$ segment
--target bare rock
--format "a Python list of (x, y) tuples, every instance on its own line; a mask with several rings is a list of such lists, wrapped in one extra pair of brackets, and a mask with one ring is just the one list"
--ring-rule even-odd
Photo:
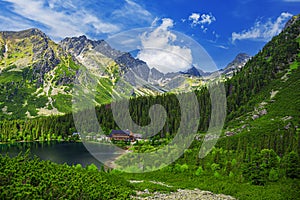
[(259, 115), (253, 115), (252, 118), (254, 120), (259, 118)]
[(191, 190), (179, 189), (178, 188), (177, 192), (172, 192), (169, 194), (165, 194), (157, 192), (153, 193), (152, 196), (144, 197), (131, 197), (134, 199), (142, 199), (147, 200), (156, 199), (175, 200), (181, 199), (192, 200), (235, 200), (235, 198), (234, 197), (222, 194), (213, 194), (212, 192), (208, 191), (202, 191), (198, 189)]
[(290, 122), (283, 128), (286, 130), (288, 130), (290, 128), (291, 124)]
[(264, 110), (259, 111), (259, 115), (262, 116), (267, 114), (267, 110), (266, 109), (262, 109)]
[(231, 131), (227, 131), (225, 134), (227, 135), (225, 136), (231, 136), (235, 135), (235, 133)]

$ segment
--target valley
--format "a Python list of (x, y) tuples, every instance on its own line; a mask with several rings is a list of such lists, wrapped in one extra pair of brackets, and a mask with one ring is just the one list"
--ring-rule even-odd
[[(150, 125), (140, 132), (146, 139), (130, 144), (126, 141), (116, 141), (119, 147), (125, 148), (127, 153), (120, 156), (114, 161), (116, 168), (110, 169), (93, 165), (57, 164), (46, 160), (42, 161), (37, 158), (30, 158), (29, 153), (12, 158), (0, 156), (0, 198), (12, 198), (16, 195), (21, 198), (116, 199), (142, 198), (151, 199), (158, 194), (161, 199), (176, 199), (180, 198), (193, 199), (196, 194), (201, 200), (206, 198), (227, 199), (300, 199), (300, 95), (299, 90), (300, 82), (300, 15), (292, 17), (280, 34), (274, 37), (253, 57), (240, 53), (225, 69), (214, 72), (203, 72), (193, 66), (185, 72), (163, 74), (154, 68), (150, 69), (146, 62), (134, 58), (131, 54), (113, 49), (103, 40), (93, 41), (84, 36), (67, 38), (57, 44), (36, 28), (18, 32), (0, 32), (0, 107), (2, 111), (0, 117), (0, 145), (13, 145), (21, 141), (29, 142), (33, 141), (48, 142), (57, 140), (80, 141), (72, 136), (78, 132), (78, 125), (74, 119), (72, 92), (78, 82), (86, 87), (82, 90), (77, 90), (79, 96), (94, 95), (92, 108), (87, 106), (75, 111), (83, 119), (90, 119), (91, 110), (95, 112), (95, 117), (100, 125), (99, 131), (81, 132), (81, 143), (85, 143), (87, 138), (99, 137), (110, 134), (112, 130), (127, 129), (114, 122), (116, 117), (126, 119), (128, 114), (119, 110), (114, 113), (114, 96), (128, 100), (130, 117), (139, 126), (147, 126), (155, 119), (163, 119), (164, 113), (155, 112), (151, 117), (151, 106), (159, 104), (165, 108), (166, 121), (158, 131)], [(226, 118), (217, 143), (205, 157), (199, 157), (200, 150), (205, 142), (215, 140), (205, 136), (213, 118), (210, 95), (213, 91), (209, 90), (210, 85), (224, 84), (227, 104), (226, 109)], [(181, 104), (176, 95), (181, 94), (188, 107), (196, 109), (188, 94), (194, 94), (199, 104), (199, 118), (195, 137), (180, 157), (170, 164), (167, 163), (170, 155), (178, 153), (173, 140), (183, 141), (188, 140), (192, 133), (186, 132), (176, 139), (181, 123), (185, 119), (188, 127), (193, 126), (192, 120), (182, 117)], [(152, 160), (145, 160), (139, 155), (148, 153), (155, 155)], [(95, 123), (86, 121), (87, 130), (94, 130)], [(82, 105), (86, 105), (88, 101), (81, 101)], [(90, 83), (95, 84), (95, 88), (90, 87)], [(116, 90), (115, 85), (122, 86)]]

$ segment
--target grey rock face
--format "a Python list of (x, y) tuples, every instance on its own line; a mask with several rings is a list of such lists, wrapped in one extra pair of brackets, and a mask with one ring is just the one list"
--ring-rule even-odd
[(223, 71), (222, 69), (222, 74), (230, 74), (234, 72), (232, 71), (237, 71), (235, 70), (242, 68), (251, 57), (252, 56), (248, 56), (250, 55), (243, 53), (241, 53), (237, 55), (234, 60), (225, 67)]
[(149, 77), (150, 69), (146, 63), (145, 62), (138, 59), (133, 58), (129, 53), (123, 53), (123, 54), (115, 59), (116, 63), (118, 63), (121, 67), (121, 69), (127, 73), (129, 71), (130, 71), (138, 77), (146, 81), (148, 81)]
[(157, 81), (158, 80), (162, 79), (163, 77), (164, 79), (164, 74), (156, 69), (157, 68), (153, 68), (150, 70), (150, 74), (149, 78), (150, 78)]
[(106, 41), (102, 40), (100, 40), (96, 45), (94, 49), (99, 52), (108, 57), (115, 60), (116, 59), (122, 55), (123, 53), (119, 51), (112, 48)]
[(184, 72), (179, 72), (183, 74), (199, 77), (202, 76), (201, 73), (202, 72), (203, 74), (203, 71), (199, 72), (201, 71), (199, 70), (195, 67), (194, 66), (192, 67), (186, 71)]
[(95, 47), (96, 43), (95, 42), (90, 40), (85, 37), (87, 36), (82, 36), (78, 37), (66, 38), (59, 43), (63, 50), (64, 50), (70, 53), (74, 56), (78, 56), (83, 52), (90, 49)]
[(78, 37), (74, 37), (65, 39), (60, 42), (61, 47), (76, 57), (84, 52), (89, 50), (93, 50), (102, 54), (107, 57), (113, 59), (120, 66), (122, 71), (126, 73), (130, 70), (132, 73), (127, 74), (129, 82), (133, 84), (133, 79), (132, 75), (134, 74), (138, 77), (142, 78), (143, 80), (148, 81), (149, 75), (150, 70), (146, 63), (142, 61), (131, 56), (131, 54), (125, 52), (125, 53), (119, 51), (112, 48), (106, 41), (102, 40), (95, 41), (87, 39), (86, 36), (82, 36)]
[(170, 73), (166, 73), (165, 76), (166, 79), (171, 79), (175, 78), (175, 77), (180, 75), (180, 73), (178, 72), (168, 72)]
[(92, 40), (88, 39), (84, 34), (83, 36), (77, 37), (66, 38), (62, 40), (59, 44), (63, 49), (64, 50), (69, 52), (76, 57), (77, 56), (78, 56), (85, 51), (93, 49), (94, 50), (101, 53), (109, 58), (114, 59), (115, 59), (123, 54), (119, 51), (112, 48), (106, 41), (102, 40)]

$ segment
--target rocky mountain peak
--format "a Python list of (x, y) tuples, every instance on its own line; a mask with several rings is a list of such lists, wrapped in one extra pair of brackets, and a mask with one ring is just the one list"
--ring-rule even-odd
[[(126, 52), (122, 52), (112, 48), (106, 41), (102, 40), (91, 40), (85, 36), (66, 38), (59, 43), (62, 49), (68, 52), (72, 55), (76, 57), (82, 54), (84, 58), (89, 60), (88, 55), (83, 54), (88, 51), (101, 53), (102, 55), (115, 61), (120, 67), (122, 71), (127, 72), (128, 80), (134, 80), (133, 76), (135, 75), (141, 78), (146, 81), (148, 80), (150, 70), (145, 62), (134, 58), (131, 54)], [(134, 81), (129, 82), (135, 85)], [(94, 58), (89, 58), (92, 59)]]
[(227, 67), (230, 67), (231, 65), (242, 64), (248, 61), (248, 60), (252, 57), (245, 53), (239, 53), (232, 62), (227, 65)]
[(252, 57), (245, 53), (239, 53), (232, 62), (229, 63), (222, 71), (223, 75), (224, 74), (230, 75), (231, 74), (238, 69), (241, 69), (247, 62), (247, 61)]
[(46, 35), (45, 33), (44, 33), (40, 30), (36, 28), (31, 28), (26, 30), (20, 31), (1, 31), (0, 33), (3, 38), (10, 39), (17, 39), (28, 38), (32, 36), (36, 36), (41, 37), (48, 40), (49, 39)]
[(179, 73), (189, 75), (199, 77), (201, 76), (201, 73), (199, 69), (198, 69), (194, 66), (192, 66), (192, 67), (185, 71), (183, 72), (181, 72)]
[(64, 50), (70, 53), (75, 56), (75, 57), (80, 55), (83, 52), (94, 48), (96, 44), (95, 43), (97, 42), (88, 39), (85, 35), (81, 35), (83, 36), (75, 37), (68, 37), (64, 39), (59, 43), (63, 50)]
[(150, 78), (154, 80), (159, 80), (163, 78), (164, 78), (164, 74), (155, 68), (151, 68), (150, 73)]
[(68, 37), (64, 39), (59, 43), (62, 48), (76, 57), (85, 52), (85, 51), (94, 50), (100, 53), (109, 58), (114, 59), (115, 59), (123, 54), (120, 51), (113, 49), (106, 41), (102, 40), (91, 40), (89, 39), (84, 35), (77, 37), (72, 37), (70, 38)]

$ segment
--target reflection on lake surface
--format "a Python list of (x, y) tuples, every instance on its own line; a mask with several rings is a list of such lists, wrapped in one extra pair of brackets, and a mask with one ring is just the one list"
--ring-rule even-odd
[[(62, 142), (53, 141), (49, 142), (30, 142), (24, 143), (4, 144), (0, 144), (0, 154), (4, 155), (8, 154), (11, 157), (17, 156), (21, 152), (25, 153), (29, 148), (32, 156), (36, 155), (38, 157), (43, 160), (49, 160), (61, 164), (66, 163), (69, 165), (73, 165), (80, 164), (84, 167), (87, 165), (94, 163), (99, 169), (103, 164), (94, 158), (89, 152), (86, 148), (83, 143), (79, 142)], [(104, 149), (104, 144), (93, 143), (88, 145), (95, 145), (100, 153), (102, 148)], [(103, 150), (103, 156), (107, 155), (107, 159), (110, 159), (111, 154), (107, 152), (107, 145), (104, 152)]]

